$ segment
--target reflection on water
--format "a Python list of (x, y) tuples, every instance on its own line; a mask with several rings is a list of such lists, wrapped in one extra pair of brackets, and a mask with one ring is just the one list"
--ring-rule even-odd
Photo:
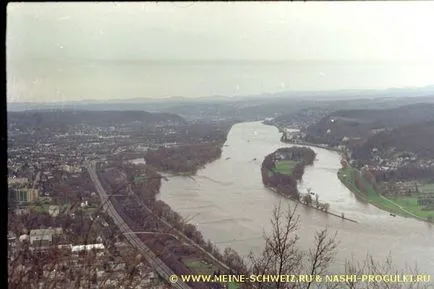
[[(221, 248), (230, 246), (243, 255), (247, 255), (250, 251), (259, 252), (263, 246), (263, 232), (268, 230), (273, 207), (280, 201), (294, 205), (291, 201), (287, 200), (265, 188), (262, 183), (260, 171), (261, 162), (265, 156), (280, 147), (289, 146), (280, 142), (280, 135), (275, 127), (263, 125), (259, 122), (237, 124), (230, 131), (220, 159), (208, 164), (194, 179), (183, 177), (171, 177), (168, 182), (163, 182), (159, 198), (167, 203), (185, 218), (192, 217), (190, 222), (198, 226), (205, 238), (209, 238)], [(434, 230), (432, 225), (408, 218), (393, 217), (371, 205), (362, 202), (342, 184), (337, 177), (337, 171), (341, 165), (338, 153), (313, 147), (318, 159), (313, 166), (307, 167), (302, 181), (299, 186), (300, 191), (305, 192), (308, 187), (318, 194), (321, 201), (330, 203), (330, 210), (339, 214), (343, 212), (345, 216), (358, 221), (359, 223), (348, 222), (303, 206), (298, 207), (301, 223), (299, 232), (301, 248), (307, 250), (312, 244), (314, 232), (326, 227), (333, 231), (337, 231), (340, 243), (336, 263), (332, 269), (336, 271), (341, 270), (345, 261), (353, 256), (360, 261), (368, 252), (383, 260), (391, 251), (394, 263), (403, 267), (406, 263), (412, 266), (417, 262), (421, 270), (426, 273), (434, 274)]]

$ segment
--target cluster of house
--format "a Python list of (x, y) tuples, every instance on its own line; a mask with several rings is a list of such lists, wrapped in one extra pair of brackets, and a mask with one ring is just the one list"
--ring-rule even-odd
[[(91, 244), (75, 245), (70, 244), (58, 245), (56, 247), (71, 253), (70, 258), (58, 260), (54, 267), (43, 268), (43, 274), (46, 280), (59, 278), (64, 281), (69, 278), (60, 267), (71, 269), (77, 274), (82, 270), (84, 270), (87, 263), (82, 260), (86, 255), (80, 254), (91, 251), (96, 253), (92, 267), (97, 283), (103, 279), (106, 285), (120, 285), (121, 280), (129, 276), (128, 273), (129, 260), (119, 255), (115, 257), (111, 254), (107, 254), (108, 250), (103, 244), (101, 239), (99, 239), (100, 243)], [(18, 237), (12, 232), (8, 232), (9, 254), (9, 260), (13, 261), (21, 244), (28, 244), (31, 252), (38, 253), (46, 252), (55, 246), (55, 238), (61, 237), (63, 233), (62, 228), (49, 228), (47, 229), (38, 229), (30, 230), (29, 234), (23, 234)], [(136, 273), (133, 277), (132, 283), (136, 285), (134, 288), (168, 288), (158, 277), (152, 268), (143, 262), (139, 262), (134, 268)], [(115, 245), (120, 249), (127, 249), (128, 245), (120, 242)], [(20, 265), (20, 270), (14, 271), (23, 271), (30, 270), (24, 265)]]
[(434, 160), (426, 159), (418, 159), (416, 154), (409, 152), (405, 152), (395, 156), (391, 157), (381, 156), (377, 148), (373, 148), (372, 151), (373, 159), (376, 165), (372, 165), (372, 170), (386, 170), (384, 171), (394, 170), (407, 165), (411, 163), (415, 165), (420, 168), (429, 168), (434, 166)]
[[(63, 232), (63, 228), (57, 227), (59, 228), (36, 229), (30, 230), (29, 234), (23, 234), (19, 236), (18, 241), (21, 243), (27, 243), (30, 249), (36, 251), (47, 250), (53, 247), (55, 242), (56, 237), (61, 239)], [(98, 250), (104, 250), (105, 248), (103, 243), (95, 243), (97, 244), (75, 245), (69, 244), (57, 245), (58, 248), (64, 249), (68, 249), (72, 252), (75, 253), (83, 251)], [(16, 246), (17, 238), (12, 232), (8, 232), (8, 239), (9, 243), (12, 247)], [(98, 241), (103, 241), (99, 236)]]

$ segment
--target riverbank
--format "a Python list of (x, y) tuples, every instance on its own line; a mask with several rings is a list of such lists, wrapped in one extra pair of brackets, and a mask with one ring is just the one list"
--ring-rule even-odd
[(297, 142), (283, 141), (285, 140), (281, 139), (282, 142), (288, 144), (299, 145), (315, 147), (324, 149), (337, 152), (340, 153), (341, 151), (340, 149), (332, 147), (319, 145), (320, 144), (308, 143), (310, 142), (301, 141), (297, 140)]
[[(420, 212), (420, 210), (415, 210), (409, 205), (414, 205), (413, 202), (405, 201), (400, 201), (399, 204), (383, 196), (374, 189), (367, 180), (363, 180), (367, 188), (368, 194), (364, 194), (358, 189), (353, 180), (344, 177), (344, 175), (350, 175), (350, 173), (345, 174), (341, 168), (338, 172), (338, 179), (352, 192), (359, 198), (366, 202), (367, 202), (384, 211), (391, 213), (391, 215), (400, 215), (400, 216), (413, 218), (430, 223), (432, 223), (427, 216), (430, 216), (425, 212)], [(274, 125), (282, 133), (281, 142), (288, 144), (315, 147), (337, 152), (341, 155), (342, 151), (338, 148), (330, 147), (326, 145), (322, 145), (311, 143), (298, 139), (295, 141), (288, 141), (286, 135), (284, 128)], [(434, 214), (432, 214), (430, 218), (434, 218)]]
[(302, 179), (306, 165), (312, 165), (316, 157), (316, 153), (311, 148), (303, 147), (292, 147), (290, 148), (281, 148), (270, 154), (265, 157), (261, 167), (262, 180), (265, 187), (287, 198), (303, 205), (324, 213), (338, 217), (342, 219), (357, 223), (357, 221), (345, 217), (343, 213), (339, 214), (329, 211), (329, 204), (319, 202), (318, 199), (319, 195), (317, 193), (315, 202), (312, 197), (313, 193), (309, 191), (307, 194), (301, 194), (298, 190), (298, 182)]
[[(160, 200), (156, 200), (156, 195), (160, 192), (161, 178), (167, 178), (152, 169), (132, 164), (127, 166), (117, 167), (119, 174), (125, 173), (127, 181), (141, 176), (147, 181), (139, 183), (131, 182), (126, 185), (126, 189), (111, 198), (113, 205), (126, 223), (136, 232), (146, 232), (137, 236), (155, 253), (161, 255), (162, 261), (177, 274), (185, 274), (187, 269), (196, 274), (211, 274), (216, 271), (228, 272), (240, 272), (245, 269), (239, 267), (236, 262), (242, 258), (234, 252), (230, 256), (234, 259), (228, 259), (210, 240), (206, 240), (196, 226), (190, 224), (167, 204)], [(109, 191), (113, 190), (113, 179), (101, 167), (97, 174), (104, 187)], [(152, 223), (144, 221), (150, 219), (152, 215)]]
[[(230, 124), (220, 135), (217, 141), (204, 143), (199, 139), (196, 143), (182, 145), (174, 147), (161, 147), (156, 150), (150, 151), (142, 158), (125, 161), (121, 163), (113, 163), (114, 166), (119, 165), (118, 171), (120, 176), (124, 172), (130, 182), (128, 186), (129, 191), (128, 196), (134, 196), (135, 200), (128, 204), (128, 217), (132, 225), (136, 226), (135, 231), (148, 231), (150, 225), (141, 221), (148, 219), (150, 214), (154, 216), (157, 229), (153, 234), (140, 235), (156, 253), (164, 252), (166, 260), (172, 259), (177, 261), (165, 263), (177, 270), (175, 274), (182, 274), (187, 269), (197, 274), (211, 274), (218, 271), (227, 273), (232, 272), (244, 272), (244, 263), (240, 262), (241, 258), (234, 250), (229, 257), (210, 240), (204, 238), (201, 232), (196, 226), (180, 215), (167, 203), (156, 198), (159, 193), (162, 179), (169, 182), (171, 178), (184, 177), (193, 179), (199, 170), (203, 169), (209, 164), (221, 158), (221, 151), (230, 129), (234, 124)], [(124, 202), (130, 202), (120, 197), (118, 207), (124, 206)], [(170, 235), (165, 232), (169, 230), (174, 232)]]
[(355, 181), (354, 174), (356, 173), (361, 175), (360, 171), (354, 168), (349, 167), (339, 169), (338, 173), (338, 177), (341, 182), (352, 192), (358, 197), (367, 202), (382, 210), (386, 211), (392, 214), (401, 216), (405, 217), (409, 217), (413, 218), (430, 223), (427, 219), (409, 211), (409, 210), (402, 206), (383, 196), (375, 190), (373, 186), (362, 176), (360, 178), (366, 192), (362, 192), (356, 184), (356, 179)]
[[(324, 149), (332, 151), (339, 152), (340, 154), (341, 150), (339, 148), (331, 147), (324, 145), (313, 143), (308, 142), (298, 139), (294, 142), (286, 140), (285, 139), (286, 134), (285, 129), (286, 128), (277, 125), (273, 123), (269, 123), (264, 121), (262, 124), (276, 127), (278, 129), (279, 133), (283, 133), (280, 139), (281, 142), (288, 144), (298, 145), (315, 147)], [(288, 128), (290, 129), (297, 130), (301, 130), (298, 128)]]
[[(158, 199), (167, 203), (177, 212), (201, 231), (206, 239), (210, 239), (223, 252), (228, 245), (245, 258), (252, 251), (256, 255), (261, 255), (264, 246), (263, 233), (271, 231), (270, 217), (275, 206), (280, 202), (294, 207), (296, 203), (266, 188), (258, 176), (263, 158), (277, 149), (285, 146), (280, 140), (281, 135), (275, 127), (263, 125), (259, 122), (237, 124), (233, 127), (224, 146), (221, 159), (209, 164), (193, 179), (186, 177), (171, 177), (168, 182), (163, 182)], [(307, 188), (311, 188), (313, 192), (318, 192), (322, 200), (330, 203), (330, 211), (339, 215), (343, 212), (345, 216), (359, 222), (344, 221), (338, 217), (325, 215), (315, 210), (299, 205), (297, 211), (301, 221), (299, 232), (302, 241), (298, 245), (300, 249), (306, 252), (314, 246), (313, 237), (314, 232), (329, 228), (331, 233), (337, 231), (340, 245), (335, 260), (330, 269), (331, 273), (338, 274), (343, 272), (345, 262), (350, 258), (363, 261), (367, 253), (371, 253), (378, 260), (383, 260), (391, 253), (396, 267), (405, 268), (405, 264), (418, 264), (420, 270), (433, 275), (434, 261), (425, 257), (434, 254), (432, 243), (434, 226), (409, 218), (393, 218), (383, 211), (356, 198), (341, 182), (337, 177), (337, 172), (340, 167), (340, 157), (336, 152), (320, 149), (312, 148), (318, 155), (312, 167), (307, 167), (299, 187), (300, 192), (305, 193)]]

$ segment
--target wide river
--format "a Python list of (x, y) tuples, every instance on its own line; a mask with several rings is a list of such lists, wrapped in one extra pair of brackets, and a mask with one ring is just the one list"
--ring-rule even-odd
[[(291, 146), (280, 142), (280, 134), (276, 127), (264, 125), (260, 122), (235, 124), (230, 131), (220, 159), (209, 164), (197, 173), (194, 179), (186, 177), (172, 177), (163, 183), (159, 197), (190, 222), (198, 226), (205, 238), (212, 240), (221, 250), (229, 245), (245, 257), (251, 250), (257, 254), (264, 246), (263, 231), (269, 230), (273, 207), (280, 201), (284, 204), (295, 204), (264, 187), (261, 179), (260, 166), (264, 157), (281, 147)], [(332, 232), (337, 232), (339, 244), (335, 265), (330, 269), (334, 272), (342, 272), (346, 259), (363, 260), (368, 253), (383, 261), (390, 254), (395, 265), (400, 268), (417, 264), (421, 272), (434, 275), (434, 229), (432, 225), (408, 218), (390, 216), (389, 214), (357, 199), (337, 178), (337, 172), (340, 166), (340, 158), (338, 153), (319, 148), (311, 147), (317, 154), (317, 159), (313, 166), (307, 167), (302, 181), (299, 186), (300, 192), (305, 192), (307, 188), (311, 188), (313, 192), (318, 193), (321, 200), (330, 203), (330, 212), (344, 213), (346, 217), (359, 221), (355, 223), (302, 206), (298, 207), (301, 223), (298, 233), (300, 237), (299, 248), (307, 251), (313, 242), (314, 232), (327, 227)]]

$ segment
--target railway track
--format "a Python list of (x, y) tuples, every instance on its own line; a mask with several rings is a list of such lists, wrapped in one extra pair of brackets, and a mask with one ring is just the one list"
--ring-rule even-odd
[(87, 163), (86, 167), (103, 205), (103, 209), (113, 220), (120, 230), (132, 245), (139, 250), (146, 260), (156, 271), (159, 275), (171, 284), (173, 288), (184, 289), (190, 289), (192, 288), (180, 280), (174, 284), (170, 282), (170, 276), (175, 274), (169, 267), (156, 256), (132, 230), (115, 209), (108, 196), (105, 190), (102, 186), (96, 173), (95, 162), (91, 163)]

